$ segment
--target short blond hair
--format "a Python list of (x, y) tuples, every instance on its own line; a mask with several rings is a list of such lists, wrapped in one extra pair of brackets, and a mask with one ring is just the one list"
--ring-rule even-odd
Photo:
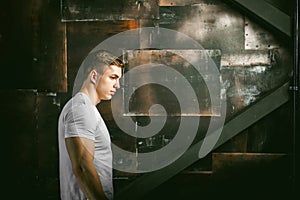
[(124, 68), (124, 64), (122, 60), (115, 56), (111, 53), (105, 50), (98, 50), (88, 54), (88, 55), (83, 62), (82, 68), (83, 66), (83, 71), (84, 77), (87, 77), (88, 75), (92, 70), (96, 70), (99, 74), (103, 74), (104, 70), (109, 66), (113, 65), (117, 66), (121, 68)]

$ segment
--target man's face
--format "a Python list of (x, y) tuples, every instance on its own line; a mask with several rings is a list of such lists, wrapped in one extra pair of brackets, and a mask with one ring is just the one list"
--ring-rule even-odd
[(112, 66), (107, 67), (104, 71), (100, 78), (100, 79), (97, 84), (97, 88), (96, 88), (98, 96), (100, 99), (101, 100), (110, 100), (115, 93), (118, 88), (120, 87), (119, 82), (120, 77), (121, 79), (122, 73), (122, 69), (119, 67), (114, 65), (110, 65)]

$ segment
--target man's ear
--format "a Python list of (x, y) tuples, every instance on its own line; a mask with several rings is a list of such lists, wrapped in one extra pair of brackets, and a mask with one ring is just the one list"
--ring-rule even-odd
[(98, 74), (96, 70), (92, 70), (90, 73), (90, 81), (94, 84), (98, 83), (97, 82), (98, 76)]

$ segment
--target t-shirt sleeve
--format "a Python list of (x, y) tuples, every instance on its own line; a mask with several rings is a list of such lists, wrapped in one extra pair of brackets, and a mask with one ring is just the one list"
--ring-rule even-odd
[(65, 116), (65, 138), (74, 137), (82, 137), (87, 138), (93, 140), (95, 140), (95, 133), (97, 125), (97, 120), (91, 107), (90, 107), (86, 105), (82, 105), (78, 106), (73, 106)]

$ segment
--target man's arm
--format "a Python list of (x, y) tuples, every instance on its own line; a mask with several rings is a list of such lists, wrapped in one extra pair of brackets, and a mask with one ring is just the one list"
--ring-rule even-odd
[(72, 168), (81, 189), (89, 200), (98, 200), (107, 199), (103, 191), (101, 182), (98, 174), (94, 165), (94, 141), (89, 139), (78, 137), (65, 138), (65, 140), (67, 149), (70, 159), (72, 163)]

